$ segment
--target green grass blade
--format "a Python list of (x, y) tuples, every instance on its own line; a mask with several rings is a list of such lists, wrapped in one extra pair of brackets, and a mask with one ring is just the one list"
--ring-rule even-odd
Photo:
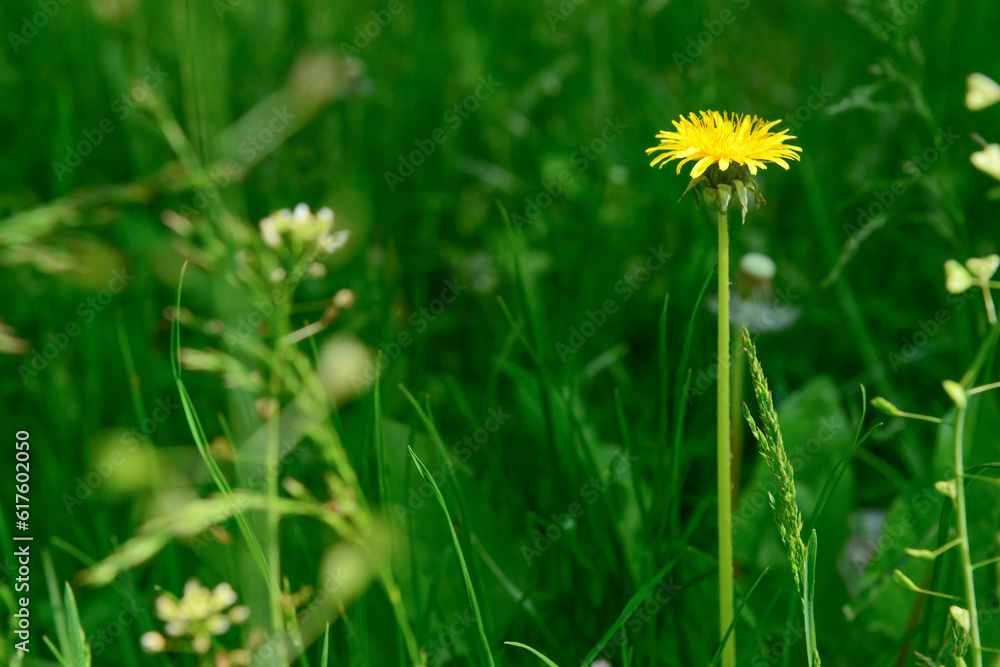
[(412, 394), (408, 391), (404, 385), (400, 384), (399, 387), (408, 401), (414, 408), (428, 433), (442, 461), (452, 464), (456, 468), (468, 475), (472, 475), (472, 469), (464, 463), (456, 459), (448, 449), (439, 433), (433, 420)]
[(59, 646), (63, 654), (69, 654), (70, 639), (67, 631), (66, 614), (62, 596), (59, 595), (57, 579), (49, 550), (44, 550), (43, 555), (43, 568), (50, 599), (52, 603), (52, 611), (53, 621)]
[(466, 590), (476, 621), (477, 629), (481, 643), (481, 648), (489, 665), (495, 667), (494, 661), (483, 623), (483, 619), (472, 582), (466, 560), (449, 511), (440, 490), (431, 473), (416, 454), (412, 448), (408, 448), (410, 456), (414, 461), (421, 475), (431, 486), (434, 494), (446, 518), (448, 530), (451, 536), (461, 569)]
[(66, 658), (72, 667), (91, 667), (91, 657), (89, 647), (86, 643), (86, 634), (81, 625), (79, 614), (72, 588), (66, 582), (65, 587), (64, 605), (66, 616), (66, 632), (69, 638), (68, 654)]
[(668, 513), (672, 507), (674, 520), (673, 531), (679, 532), (680, 514), (679, 508), (681, 447), (687, 408), (687, 389), (689, 385), (691, 372), (688, 366), (695, 322), (705, 295), (717, 268), (713, 268), (706, 277), (696, 300), (689, 319), (678, 363), (674, 391), (674, 416), (673, 420), (674, 436), (673, 458), (670, 474), (669, 496), (661, 514), (657, 514), (658, 505), (655, 499), (652, 514), (660, 517), (658, 529), (653, 534), (660, 535), (669, 518)]
[(661, 447), (665, 450), (668, 444), (669, 418), (669, 370), (668, 365), (667, 330), (669, 293), (665, 297), (658, 325), (658, 356), (660, 381), (659, 392), (659, 402), (658, 406), (660, 411), (659, 430)]
[(528, 651), (532, 653), (545, 663), (549, 667), (557, 667), (559, 666), (543, 654), (531, 647), (517, 642), (511, 642), (503, 642), (507, 645), (518, 647)]
[(673, 568), (683, 555), (682, 553), (676, 556), (642, 586), (636, 594), (631, 598), (618, 618), (606, 632), (601, 639), (581, 662), (582, 665), (590, 665), (604, 648), (607, 643), (628, 619), (631, 615), (644, 601), (646, 597), (661, 579)]
[(329, 655), (330, 625), (328, 621), (325, 628), (323, 642), (320, 659), (320, 667), (329, 667)]
[(759, 584), (767, 573), (769, 568), (765, 568), (752, 586), (735, 612), (733, 619), (722, 638), (711, 663), (711, 667), (716, 667), (721, 659), (723, 647), (725, 646), (739, 619), (742, 611)]
[(376, 470), (379, 495), (379, 501), (384, 512), (389, 506), (389, 482), (386, 464), (385, 447), (385, 439), (381, 393), (381, 373), (376, 373), (373, 397), (374, 423), (374, 440), (376, 460)]
[(837, 464), (821, 490), (813, 513), (805, 527), (804, 531), (808, 533), (814, 529), (826, 505), (847, 469), (850, 461), (855, 452), (872, 434), (878, 428), (882, 426), (882, 422), (875, 424), (862, 436), (861, 432), (866, 415), (867, 402), (865, 385), (860, 385), (862, 397), (862, 409), (855, 435), (854, 442), (848, 452)]
[[(618, 420), (624, 447), (627, 453), (633, 450), (631, 436), (622, 402), (620, 390), (616, 387), (614, 391), (615, 402)], [(637, 466), (631, 466), (631, 473), (636, 501), (638, 505), (642, 523), (648, 526), (648, 509), (644, 498), (641, 475)]]
[[(175, 315), (171, 329), (171, 360), (175, 381), (179, 391), (183, 411), (197, 448), (219, 491), (235, 508), (239, 506), (233, 494), (232, 489), (210, 452), (208, 440), (194, 405), (181, 378), (180, 347), (180, 331), (179, 316), (185, 271), (188, 265), (185, 261), (180, 274), (175, 305)], [(271, 588), (275, 601), (281, 598), (281, 592), (275, 588), (270, 572), (270, 567), (261, 546), (241, 509), (235, 509), (234, 516), (255, 562)]]
[(814, 529), (810, 535), (806, 551), (806, 556), (804, 572), (803, 599), (803, 606), (805, 626), (805, 637), (809, 667), (819, 667), (820, 661), (817, 646), (816, 627), (814, 613), (817, 548), (817, 535)]

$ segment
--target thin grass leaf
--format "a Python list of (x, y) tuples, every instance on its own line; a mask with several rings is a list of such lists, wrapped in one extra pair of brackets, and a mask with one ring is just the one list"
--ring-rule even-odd
[[(171, 330), (171, 359), (174, 376), (179, 392), (184, 414), (198, 450), (221, 494), (238, 508), (232, 489), (211, 453), (208, 440), (197, 414), (195, 407), (181, 378), (182, 370), (180, 360), (180, 311), (184, 277), (188, 263), (184, 262), (180, 273), (175, 305), (175, 313)], [(236, 509), (234, 516), (255, 562), (271, 588), (275, 600), (280, 599), (282, 593), (276, 587), (271, 576), (269, 563), (257, 538), (241, 509)]]
[[(71, 667), (62, 654), (47, 635), (43, 635), (43, 641), (53, 654), (59, 664), (63, 667)], [(19, 651), (15, 653), (15, 659), (24, 654)], [(11, 665), (18, 664), (15, 660), (11, 660)]]
[(91, 663), (90, 649), (86, 642), (86, 634), (81, 624), (78, 610), (72, 589), (67, 581), (65, 585), (64, 605), (65, 611), (66, 632), (69, 642), (66, 658), (71, 667), (90, 667)]
[(70, 651), (70, 643), (69, 634), (66, 629), (67, 625), (65, 608), (63, 602), (63, 597), (59, 595), (59, 587), (51, 556), (47, 548), (43, 553), (43, 568), (49, 595), (52, 605), (53, 624), (55, 628), (57, 640), (63, 653), (68, 655)]
[(669, 295), (666, 293), (658, 325), (658, 354), (660, 381), (659, 394), (659, 402), (660, 418), (659, 422), (660, 430), (660, 436), (659, 441), (664, 450), (668, 444), (669, 418), (669, 369), (668, 365), (667, 330)]
[(325, 627), (323, 642), (320, 659), (320, 667), (329, 667), (329, 652), (330, 630), (330, 625), (328, 621)]
[(711, 663), (709, 667), (716, 667), (721, 659), (723, 650), (727, 643), (730, 635), (734, 630), (744, 608), (757, 587), (768, 572), (769, 568), (765, 567), (736, 610), (733, 619), (727, 629), (721, 640)]
[(628, 619), (635, 610), (644, 602), (646, 597), (660, 580), (672, 569), (684, 554), (682, 552), (661, 568), (659, 572), (646, 582), (630, 600), (614, 624), (609, 628), (601, 639), (581, 662), (582, 665), (590, 665), (618, 630)]
[[(673, 456), (670, 477), (669, 492), (666, 504), (658, 514), (659, 501), (655, 496), (650, 514), (660, 517), (658, 526), (654, 530), (654, 535), (661, 535), (669, 519), (673, 519), (674, 538), (680, 530), (680, 520), (681, 460), (682, 442), (688, 404), (687, 394), (690, 383), (691, 371), (688, 367), (696, 317), (700, 311), (702, 302), (716, 272), (715, 266), (706, 277), (698, 294), (689, 319), (678, 363), (674, 389), (673, 430)], [(668, 516), (672, 509), (672, 517)], [(662, 488), (659, 484), (656, 489)]]
[(838, 462), (830, 476), (826, 480), (815, 505), (815, 510), (804, 528), (805, 532), (811, 532), (816, 525), (828, 502), (848, 467), (854, 453), (872, 434), (876, 429), (882, 426), (882, 422), (875, 424), (862, 436), (861, 431), (866, 415), (867, 402), (865, 386), (860, 384), (862, 399), (861, 405), (862, 409), (852, 446), (844, 457)]
[(434, 494), (447, 520), (447, 525), (461, 568), (467, 594), (475, 617), (482, 650), (490, 666), (495, 667), (495, 664), (489, 642), (486, 636), (483, 619), (472, 582), (466, 560), (449, 511), (440, 490), (431, 473), (416, 454), (412, 448), (408, 448), (409, 454), (414, 461), (421, 475), (431, 486)]
[[(620, 390), (616, 387), (614, 391), (614, 395), (617, 415), (623, 442), (626, 452), (632, 452), (632, 442), (627, 420), (622, 402)], [(631, 466), (631, 472), (632, 480), (635, 496), (639, 509), (642, 523), (646, 525), (648, 521), (648, 509), (644, 498), (641, 475), (637, 466)]]
[(820, 659), (817, 648), (817, 636), (814, 610), (815, 600), (816, 567), (818, 543), (816, 531), (812, 529), (806, 550), (806, 555), (804, 572), (803, 605), (806, 647), (809, 667), (820, 667)]
[(448, 462), (466, 474), (472, 476), (473, 472), (469, 466), (455, 458), (453, 454), (446, 446), (440, 434), (437, 429), (432, 417), (420, 404), (404, 385), (400, 384), (398, 386), (408, 401), (413, 407), (428, 433), (437, 451), (443, 462)]
[(521, 648), (530, 652), (543, 661), (549, 667), (557, 667), (559, 666), (543, 654), (531, 647), (517, 642), (509, 642), (504, 642), (504, 644)]

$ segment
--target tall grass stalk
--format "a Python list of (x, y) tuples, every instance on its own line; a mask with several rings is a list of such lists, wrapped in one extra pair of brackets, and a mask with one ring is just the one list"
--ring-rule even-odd
[(721, 210), (718, 214), (718, 260), (719, 266), (718, 325), (717, 446), (718, 543), (720, 640), (724, 642), (722, 667), (734, 667), (736, 663), (735, 638), (735, 628), (726, 640), (725, 635), (733, 620), (733, 557), (732, 534), (732, 499), (730, 393), (730, 334), (729, 311), (729, 246), (727, 213)]

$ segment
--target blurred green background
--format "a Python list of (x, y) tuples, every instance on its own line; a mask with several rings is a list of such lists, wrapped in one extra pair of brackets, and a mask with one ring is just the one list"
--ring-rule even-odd
[[(640, 587), (677, 555), (666, 596), (627, 625), (634, 665), (707, 665), (716, 649), (714, 459), (715, 230), (709, 213), (681, 197), (688, 176), (650, 168), (644, 151), (677, 115), (710, 108), (783, 119), (804, 153), (787, 173), (774, 165), (758, 178), (768, 203), (731, 227), (734, 264), (747, 252), (766, 253), (778, 266), (769, 308), (785, 313), (783, 328), (754, 330), (791, 453), (821, 442), (798, 458), (799, 499), (807, 519), (832, 468), (848, 452), (863, 406), (860, 385), (910, 411), (941, 415), (950, 405), (939, 384), (964, 372), (985, 329), (980, 302), (944, 292), (942, 264), (998, 251), (997, 202), (986, 197), (992, 181), (968, 163), (979, 136), (1000, 139), (1000, 112), (969, 112), (962, 102), (968, 73), (1000, 77), (1000, 8), (994, 0), (824, 1), (473, 2), (269, 0), (7, 0), (0, 9), (0, 315), (5, 323), (2, 389), (6, 431), (31, 430), (34, 648), (24, 664), (56, 664), (39, 637), (54, 636), (61, 580), (73, 583), (96, 665), (196, 664), (190, 656), (146, 656), (139, 635), (162, 627), (151, 610), (159, 588), (179, 592), (187, 578), (231, 582), (243, 598), (240, 538), (197, 551), (180, 540), (106, 589), (77, 586), (74, 577), (164, 509), (164, 489), (205, 496), (212, 488), (185, 421), (176, 410), (149, 434), (149, 445), (97, 485), (86, 485), (111, 443), (162, 402), (178, 402), (170, 361), (170, 320), (183, 258), (176, 226), (206, 226), (224, 211), (252, 234), (263, 216), (298, 203), (331, 207), (351, 238), (318, 275), (298, 284), (296, 328), (316, 319), (335, 292), (349, 288), (356, 299), (322, 335), (348, 331), (392, 360), (381, 376), (381, 411), (369, 390), (337, 413), (338, 429), (367, 495), (378, 498), (373, 413), (384, 417), (389, 493), (380, 507), (394, 535), (391, 558), (417, 638), (435, 664), (483, 664), (444, 518), (434, 501), (412, 507), (421, 480), (406, 453), (408, 443), (441, 467), (398, 383), (425, 400), (448, 447), (483, 429), (494, 410), (509, 416), (444, 484), (499, 665), (539, 664), (534, 656), (501, 642), (524, 641), (565, 667), (584, 659)], [(902, 553), (934, 538), (941, 502), (923, 494), (943, 473), (946, 429), (881, 417), (886, 423), (857, 453), (822, 518), (817, 610), (821, 653), (827, 665), (914, 664), (913, 651), (941, 646), (947, 605), (926, 606), (888, 579), (895, 567), (924, 583), (931, 567)], [(761, 492), (766, 474), (746, 441), (736, 531), (739, 601), (766, 565), (772, 568), (746, 607), (737, 637), (743, 665), (805, 664), (787, 563)], [(386, 594), (374, 585), (331, 627), (331, 665), (405, 665)], [(207, 246), (185, 282), (185, 348), (223, 348), (208, 321), (242, 324), (209, 260), (239, 248)], [(293, 591), (312, 584), (330, 536), (294, 520), (282, 532), (282, 572)], [(212, 439), (252, 403), (215, 375), (190, 373), (187, 384)], [(997, 460), (1000, 410), (989, 395), (977, 404), (969, 461)], [(976, 501), (974, 536), (985, 558), (996, 554), (997, 497), (986, 491)], [(627, 448), (636, 459), (591, 506), (589, 480)], [(11, 607), (12, 513), (5, 462), (3, 505), (4, 604)], [(315, 482), (317, 457), (305, 447), (280, 474)], [(192, 178), (175, 151), (181, 132), (213, 180)], [(997, 572), (987, 567), (980, 581), (983, 608), (999, 608)], [(130, 602), (144, 609), (115, 637), (97, 638)], [(428, 309), (451, 284), (459, 295), (437, 313)], [(996, 645), (1000, 624), (984, 622), (984, 643)], [(667, 256), (656, 269), (635, 273), (651, 254)], [(52, 556), (49, 582), (42, 567), (42, 549)], [(668, 293), (664, 345), (658, 329)], [(583, 516), (565, 516), (582, 497)], [(109, 291), (124, 270), (125, 289)]]

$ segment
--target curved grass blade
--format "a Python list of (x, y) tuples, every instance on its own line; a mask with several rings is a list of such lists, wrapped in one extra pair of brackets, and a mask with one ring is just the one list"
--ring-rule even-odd
[[(681, 482), (680, 477), (681, 442), (686, 419), (687, 405), (686, 397), (691, 375), (688, 365), (695, 321), (708, 288), (717, 269), (713, 268), (705, 279), (694, 305), (688, 324), (678, 363), (674, 392), (674, 416), (673, 420), (674, 436), (673, 458), (670, 474), (669, 496), (667, 500), (667, 505), (662, 512), (659, 527), (653, 533), (660, 535), (669, 518), (668, 513), (672, 508), (674, 533), (679, 532), (680, 520), (680, 504), (679, 499)], [(654, 500), (653, 512), (656, 512), (656, 504)]]
[(744, 608), (757, 587), (770, 568), (765, 568), (747, 593), (739, 606), (736, 610), (732, 621), (721, 639), (718, 647), (711, 663), (709, 667), (716, 667), (721, 659), (723, 649), (726, 645), (730, 635), (733, 631), (739, 619)]
[(559, 667), (553, 661), (535, 649), (526, 645), (516, 642), (504, 642), (505, 645), (510, 645), (524, 649), (532, 653), (544, 662), (549, 667)]
[(807, 546), (804, 571), (803, 594), (803, 605), (806, 647), (809, 667), (820, 667), (820, 660), (817, 645), (816, 627), (814, 613), (816, 566), (818, 542), (815, 528), (811, 533)]
[(446, 517), (448, 529), (459, 561), (467, 594), (475, 617), (482, 650), (490, 667), (496, 667), (486, 634), (480, 609), (472, 583), (469, 571), (460, 542), (456, 533), (451, 516), (440, 490), (431, 473), (415, 453), (412, 447), (408, 447), (409, 454), (415, 463), (421, 475), (431, 486), (435, 496)]
[(182, 369), (180, 359), (180, 316), (181, 300), (184, 278), (187, 266), (186, 261), (180, 273), (175, 306), (175, 314), (171, 328), (171, 360), (175, 382), (178, 388), (184, 414), (198, 450), (222, 496), (236, 508), (234, 516), (254, 561), (271, 590), (275, 600), (281, 599), (281, 592), (276, 586), (270, 574), (270, 566), (261, 546), (235, 498), (231, 486), (211, 454), (208, 440), (194, 405), (181, 378)]
[(805, 528), (805, 532), (809, 532), (814, 529), (826, 505), (847, 469), (849, 463), (854, 453), (872, 434), (878, 428), (882, 426), (884, 422), (880, 422), (872, 426), (862, 437), (861, 432), (866, 415), (867, 401), (865, 386), (860, 384), (862, 399), (862, 409), (855, 435), (854, 442), (848, 452), (837, 464), (822, 488), (813, 513)]
[(658, 582), (673, 568), (684, 554), (680, 553), (669, 562), (656, 574), (644, 584), (630, 600), (618, 618), (595, 646), (581, 662), (582, 665), (590, 665), (617, 631), (640, 605)]

